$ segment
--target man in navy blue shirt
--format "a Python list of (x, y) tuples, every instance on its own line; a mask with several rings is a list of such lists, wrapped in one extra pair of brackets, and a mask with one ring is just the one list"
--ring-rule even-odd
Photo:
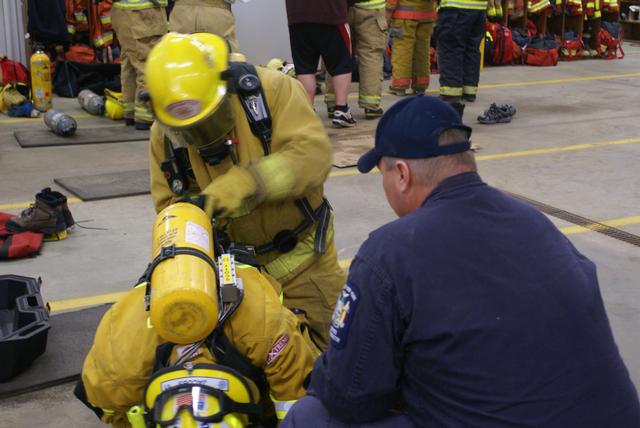
[(448, 427), (639, 428), (640, 420), (638, 396), (616, 346), (601, 298), (594, 264), (578, 252), (543, 214), (483, 183), (477, 173), (473, 155), (469, 150), (471, 129), (463, 125), (453, 108), (434, 98), (419, 95), (396, 103), (382, 118), (377, 128), (375, 147), (359, 159), (358, 168), (363, 174), (378, 166), (388, 202), (400, 218), (374, 231), (357, 253), (333, 315), (330, 347), (315, 363), (308, 395), (293, 406), (283, 427), (347, 426), (398, 427), (409, 426)]

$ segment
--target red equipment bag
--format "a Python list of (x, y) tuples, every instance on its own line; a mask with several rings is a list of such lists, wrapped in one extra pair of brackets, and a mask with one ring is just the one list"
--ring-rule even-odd
[(598, 46), (597, 51), (603, 59), (611, 60), (612, 59), (623, 59), (625, 54), (622, 48), (622, 39), (615, 37), (608, 31), (604, 28), (600, 28), (598, 35)]
[(555, 66), (558, 62), (558, 51), (559, 45), (554, 35), (548, 34), (546, 35), (533, 38), (527, 46), (524, 52), (524, 63), (528, 65), (539, 66)]
[(37, 254), (41, 249), (44, 233), (32, 232), (28, 231), (22, 232), (16, 232), (8, 231), (5, 227), (5, 221), (15, 216), (10, 214), (0, 212), (0, 260), (12, 259), (30, 256)]
[(562, 46), (561, 53), (563, 54), (563, 58), (567, 60), (575, 60), (581, 57), (581, 55), (585, 48), (584, 44), (582, 39), (578, 38), (576, 39), (566, 40), (562, 41)]
[(524, 52), (525, 60), (525, 64), (529, 65), (538, 66), (553, 66), (557, 65), (558, 61), (558, 49), (556, 48), (551, 49), (547, 50), (527, 47)]
[(96, 55), (94, 49), (86, 45), (82, 44), (73, 44), (65, 54), (65, 60), (70, 61), (91, 64), (96, 62)]
[(486, 30), (491, 37), (487, 44), (488, 53), (492, 64), (495, 65), (512, 64), (514, 59), (513, 54), (514, 54), (512, 34), (509, 28), (500, 24), (487, 21), (486, 26)]
[(30, 81), (30, 74), (26, 67), (21, 63), (17, 61), (13, 61), (6, 57), (0, 57), (0, 82), (2, 87), (10, 83), (18, 82), (29, 85)]

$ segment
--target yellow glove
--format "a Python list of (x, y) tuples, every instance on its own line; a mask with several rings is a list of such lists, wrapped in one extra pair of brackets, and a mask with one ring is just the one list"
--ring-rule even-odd
[(254, 206), (260, 202), (259, 194), (261, 186), (259, 185), (257, 176), (248, 169), (240, 166), (233, 166), (229, 171), (213, 180), (201, 193), (206, 198), (205, 205), (205, 211), (209, 216), (214, 217), (220, 216), (225, 217), (232, 216), (248, 206)]

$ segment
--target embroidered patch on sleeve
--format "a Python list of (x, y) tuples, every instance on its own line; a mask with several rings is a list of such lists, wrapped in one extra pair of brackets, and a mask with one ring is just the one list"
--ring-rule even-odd
[(346, 344), (349, 328), (352, 322), (359, 300), (359, 289), (354, 285), (346, 283), (339, 297), (333, 313), (330, 329), (330, 335), (332, 343), (335, 348), (342, 349)]
[(267, 356), (266, 363), (268, 365), (272, 364), (273, 362), (280, 354), (287, 345), (289, 341), (289, 337), (287, 333), (278, 339), (274, 344), (272, 348), (269, 352)]

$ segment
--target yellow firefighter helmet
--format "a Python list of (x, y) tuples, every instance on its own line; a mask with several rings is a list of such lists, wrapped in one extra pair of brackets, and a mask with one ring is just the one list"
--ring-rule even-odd
[(249, 424), (250, 418), (260, 413), (258, 389), (254, 383), (228, 367), (212, 364), (195, 364), (187, 363), (182, 367), (174, 367), (161, 370), (155, 373), (148, 382), (144, 395), (144, 403), (148, 417), (154, 427), (175, 426), (182, 428), (197, 428), (203, 426), (214, 428), (222, 427), (241, 428)]
[(224, 99), (227, 91), (226, 83), (222, 78), (222, 72), (228, 68), (228, 46), (225, 40), (219, 36), (209, 33), (181, 34), (172, 32), (165, 35), (154, 47), (147, 58), (145, 70), (147, 86), (155, 116), (162, 123), (174, 128), (188, 127), (207, 117), (215, 111)]

